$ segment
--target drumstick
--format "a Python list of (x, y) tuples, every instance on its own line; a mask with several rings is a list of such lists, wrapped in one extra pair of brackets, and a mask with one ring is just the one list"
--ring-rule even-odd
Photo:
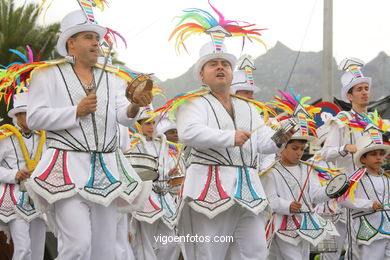
[(178, 151), (178, 156), (176, 158), (176, 163), (175, 168), (179, 167), (179, 164), (181, 156), (183, 149), (180, 149), (179, 153)]
[(110, 56), (112, 49), (113, 44), (111, 43), (109, 47), (109, 49), (107, 55), (105, 56), (105, 60), (103, 65), (102, 70), (99, 77), (98, 82), (96, 86), (95, 92), (96, 91), (97, 93), (97, 90), (101, 82), (105, 68), (108, 62), (108, 60)]
[(298, 202), (300, 202), (301, 198), (302, 200), (304, 190), (308, 182), (311, 171), (312, 170), (314, 165), (315, 159), (314, 159), (317, 154), (317, 153), (313, 155), (313, 160), (310, 166), (310, 168), (306, 177), (306, 178), (305, 182), (301, 190), (300, 194), (298, 198)]
[[(252, 134), (257, 131), (263, 127), (270, 124), (267, 123), (270, 121), (268, 121), (258, 127), (254, 129), (249, 133)], [(279, 119), (287, 114), (287, 112), (284, 112), (280, 114), (273, 119), (279, 120)]]

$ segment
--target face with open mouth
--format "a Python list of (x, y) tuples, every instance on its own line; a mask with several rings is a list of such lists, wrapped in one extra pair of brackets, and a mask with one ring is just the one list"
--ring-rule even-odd
[(212, 89), (216, 87), (221, 88), (221, 87), (225, 87), (229, 90), (232, 80), (232, 69), (230, 64), (227, 60), (218, 58), (219, 59), (213, 59), (207, 62), (203, 67), (200, 73), (202, 80), (203, 83), (207, 85)]

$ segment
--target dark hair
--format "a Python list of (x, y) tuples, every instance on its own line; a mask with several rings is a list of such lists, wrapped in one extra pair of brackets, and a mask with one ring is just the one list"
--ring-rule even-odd
[(306, 144), (308, 141), (304, 139), (290, 139), (286, 144), (286, 146), (289, 144), (296, 142), (297, 142), (301, 143)]
[[(69, 38), (76, 39), (77, 37), (80, 33), (79, 31), (78, 33), (77, 33), (73, 35), (67, 39), (68, 41)], [(66, 47), (65, 45), (66, 48), (67, 53), (68, 51), (68, 45), (66, 40)]]

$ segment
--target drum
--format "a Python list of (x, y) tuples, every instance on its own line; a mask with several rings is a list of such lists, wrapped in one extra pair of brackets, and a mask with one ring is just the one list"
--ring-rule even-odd
[(143, 92), (151, 91), (153, 87), (153, 82), (149, 76), (145, 74), (140, 74), (131, 81), (128, 85), (126, 89), (125, 95), (128, 100), (132, 102), (134, 102), (134, 98), (138, 95)]
[(158, 179), (159, 176), (158, 171), (158, 160), (154, 157), (150, 155), (145, 154), (133, 153), (128, 153), (124, 155), (130, 163), (141, 179), (142, 181), (146, 181), (151, 180), (153, 181)]
[(349, 179), (347, 175), (345, 174), (340, 174), (336, 176), (331, 180), (330, 180), (326, 188), (326, 193), (329, 198), (333, 198), (331, 199), (337, 198), (344, 194), (348, 189), (350, 185)]
[(170, 177), (168, 181), (168, 185), (171, 193), (177, 195), (179, 194), (182, 183), (184, 182), (185, 176), (183, 173), (179, 173), (179, 174), (171, 176)]

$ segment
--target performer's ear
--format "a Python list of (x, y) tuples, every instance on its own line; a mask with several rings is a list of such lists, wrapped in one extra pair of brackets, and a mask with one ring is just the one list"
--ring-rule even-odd
[(204, 83), (203, 70), (204, 69), (202, 69), (199, 74), (200, 74), (200, 76), (202, 83)]

